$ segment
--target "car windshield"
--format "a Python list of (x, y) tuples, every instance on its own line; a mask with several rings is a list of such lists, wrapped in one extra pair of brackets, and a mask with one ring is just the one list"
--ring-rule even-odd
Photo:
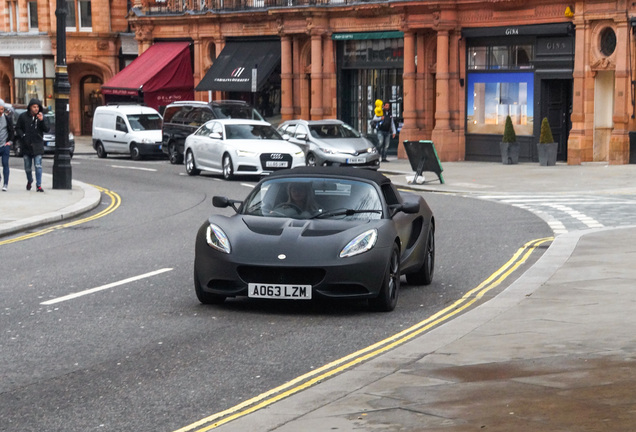
[(226, 118), (243, 119), (260, 120), (264, 120), (262, 116), (253, 108), (244, 106), (223, 105), (221, 106), (214, 106), (213, 110), (217, 118)]
[(133, 131), (156, 130), (160, 130), (162, 127), (162, 117), (158, 114), (136, 114), (134, 115), (127, 115), (128, 121)]
[(281, 140), (282, 138), (278, 132), (273, 127), (269, 125), (238, 124), (237, 124), (225, 124), (226, 139), (231, 140), (245, 139), (262, 140)]
[(378, 219), (382, 218), (382, 203), (377, 189), (368, 183), (354, 180), (334, 178), (275, 178), (266, 180), (254, 189), (245, 200), (241, 209), (241, 214), (269, 217), (289, 217), (297, 219), (332, 219), (361, 220)]
[(315, 125), (309, 125), (311, 135), (316, 138), (325, 139), (357, 138), (361, 137), (357, 131), (346, 124), (317, 124)]

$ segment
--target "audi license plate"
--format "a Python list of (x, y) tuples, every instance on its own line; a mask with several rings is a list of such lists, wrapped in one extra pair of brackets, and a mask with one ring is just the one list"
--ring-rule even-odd
[(347, 161), (348, 164), (361, 164), (365, 163), (365, 159), (363, 158), (348, 158)]
[(312, 289), (311, 285), (274, 284), (248, 283), (248, 297), (253, 298), (284, 299), (311, 300), (312, 293)]
[(288, 166), (288, 162), (286, 161), (266, 161), (266, 167), (273, 168), (287, 168)]

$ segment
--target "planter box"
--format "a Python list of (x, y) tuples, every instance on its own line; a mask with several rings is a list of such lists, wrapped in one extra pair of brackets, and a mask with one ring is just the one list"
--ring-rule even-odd
[(557, 142), (552, 142), (554, 143), (537, 144), (538, 155), (539, 161), (540, 166), (554, 166), (556, 163), (558, 144)]
[(520, 144), (517, 142), (508, 143), (506, 142), (500, 142), (500, 146), (502, 162), (504, 164), (518, 164), (520, 151)]

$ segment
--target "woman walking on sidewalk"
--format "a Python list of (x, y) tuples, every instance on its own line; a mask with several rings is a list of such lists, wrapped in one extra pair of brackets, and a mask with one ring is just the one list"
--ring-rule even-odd
[(14, 136), (14, 130), (12, 122), (5, 112), (5, 102), (0, 98), (0, 157), (2, 161), (3, 172), (2, 173), (2, 191), (7, 191), (10, 171), (9, 163), (10, 151)]

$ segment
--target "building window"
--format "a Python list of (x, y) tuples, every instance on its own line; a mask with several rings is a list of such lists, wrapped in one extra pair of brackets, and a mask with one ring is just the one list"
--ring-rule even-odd
[(37, 6), (37, 2), (35, 1), (31, 1), (29, 2), (28, 3), (28, 15), (29, 31), (33, 32), (37, 32), (38, 30), (38, 21)]
[(92, 12), (90, 0), (81, 0), (77, 1), (71, 0), (66, 1), (67, 6), (66, 27), (68, 31), (75, 31), (79, 28), (80, 31), (92, 31)]
[(76, 31), (77, 27), (76, 26), (76, 19), (75, 2), (71, 0), (67, 0), (66, 3), (67, 10), (66, 21), (66, 29), (70, 31)]
[(616, 48), (616, 35), (613, 29), (609, 27), (603, 29), (600, 35), (600, 50), (602, 54), (608, 57), (613, 54)]
[(530, 69), (533, 67), (534, 55), (534, 50), (532, 45), (513, 45), (509, 46), (481, 46), (469, 47), (468, 52), (468, 69), (473, 70), (503, 70)]
[(467, 134), (503, 134), (506, 116), (510, 115), (517, 135), (533, 135), (534, 78), (532, 72), (513, 72), (511, 73), (469, 73), (467, 81)]
[(77, 2), (79, 12), (78, 12), (80, 28), (81, 31), (92, 31), (92, 16), (91, 1), (81, 0)]

